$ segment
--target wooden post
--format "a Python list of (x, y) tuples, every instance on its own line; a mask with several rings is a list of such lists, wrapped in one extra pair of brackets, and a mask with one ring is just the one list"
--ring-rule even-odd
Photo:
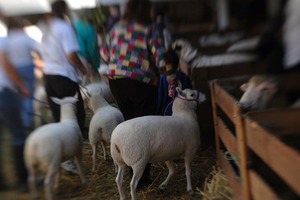
[(215, 92), (214, 87), (215, 82), (214, 81), (210, 83), (211, 97), (211, 101), (213, 113), (213, 119), (215, 134), (216, 147), (217, 157), (218, 163), (220, 167), (221, 165), (221, 159), (220, 161), (222, 154), (221, 156), (220, 149), (219, 135), (218, 130), (220, 130), (216, 127), (218, 127), (217, 108), (214, 93)]
[(243, 122), (242, 112), (242, 108), (240, 104), (236, 103), (234, 111), (235, 125), (237, 142), (237, 146), (240, 163), (240, 174), (242, 186), (242, 190), (243, 200), (250, 200), (250, 195), (249, 180), (247, 168), (247, 159), (248, 161), (247, 154), (247, 150), (245, 132), (245, 128)]

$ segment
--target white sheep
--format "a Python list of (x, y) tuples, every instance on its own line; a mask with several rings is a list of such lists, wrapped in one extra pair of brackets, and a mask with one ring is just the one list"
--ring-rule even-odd
[(93, 150), (93, 164), (92, 171), (95, 171), (97, 152), (97, 147), (100, 142), (101, 144), (104, 156), (105, 161), (107, 157), (106, 152), (103, 142), (107, 142), (110, 143), (111, 137), (112, 132), (116, 126), (120, 123), (124, 121), (124, 118), (121, 112), (116, 108), (112, 106), (105, 100), (101, 94), (101, 89), (98, 92), (90, 94), (89, 105), (91, 109), (95, 113), (91, 119), (89, 127), (89, 141), (91, 146)]
[(256, 110), (260, 110), (270, 108), (288, 107), (295, 108), (300, 107), (300, 98), (290, 105), (287, 100), (287, 96), (286, 91), (280, 88), (281, 82), (278, 76), (271, 75), (267, 75), (259, 74), (260, 75), (255, 75), (250, 78), (248, 82), (241, 85), (240, 88), (244, 93), (238, 102), (246, 109)]
[(108, 85), (103, 81), (102, 80), (98, 80), (98, 81), (90, 83), (87, 85), (83, 87), (81, 87), (81, 95), (84, 101), (86, 106), (89, 104), (87, 103), (88, 97), (88, 93), (91, 94), (97, 92), (100, 88), (102, 91), (102, 95), (108, 103), (112, 104), (115, 103), (114, 97), (113, 96)]
[(196, 111), (197, 104), (202, 102), (206, 99), (205, 95), (195, 90), (188, 89), (182, 90), (177, 87), (178, 96), (175, 98), (172, 109), (173, 112), (172, 116), (147, 116), (135, 118), (124, 122), (118, 125), (112, 133), (111, 144), (111, 154), (118, 167), (118, 172), (116, 180), (121, 200), (127, 199), (122, 187), (123, 178), (125, 171), (126, 165), (133, 169), (133, 176), (130, 185), (132, 199), (136, 199), (136, 189), (138, 182), (142, 175), (147, 163), (160, 162), (165, 162), (169, 170), (169, 174), (163, 183), (159, 187), (159, 189), (165, 189), (170, 179), (174, 175), (173, 159), (183, 158), (185, 162), (187, 185), (187, 190), (189, 194), (193, 194), (190, 175), (191, 172), (190, 165), (191, 160), (199, 148), (200, 142), (200, 135)]
[(83, 185), (87, 183), (86, 179), (82, 171), (81, 162), (82, 144), (83, 140), (81, 132), (77, 122), (76, 113), (77, 93), (74, 97), (66, 97), (62, 99), (52, 98), (53, 101), (61, 106), (61, 118), (60, 122), (47, 124), (40, 127), (31, 133), (26, 140), (24, 156), (27, 169), (29, 174), (28, 178), (28, 182), (31, 193), (35, 199), (39, 196), (35, 185), (36, 173), (36, 169), (38, 168), (46, 172), (46, 177), (44, 181), (44, 187), (47, 199), (49, 200), (53, 199), (53, 194), (51, 193), (57, 189), (59, 182), (59, 171), (61, 162), (65, 161), (74, 156), (76, 164)]

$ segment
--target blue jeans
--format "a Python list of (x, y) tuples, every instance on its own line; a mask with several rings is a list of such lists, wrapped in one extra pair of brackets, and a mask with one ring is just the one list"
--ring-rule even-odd
[(9, 130), (12, 135), (12, 146), (16, 146), (23, 145), (26, 137), (25, 132), (22, 125), (21, 112), (21, 98), (20, 94), (14, 92), (8, 89), (3, 89), (0, 93), (0, 142), (1, 142), (3, 127), (6, 126)]
[[(16, 68), (24, 84), (29, 91), (32, 97), (33, 94), (34, 86), (34, 79), (35, 81), (34, 72), (34, 65), (32, 64), (33, 65), (29, 65), (21, 67)], [(22, 96), (22, 103), (21, 114), (23, 125), (23, 126), (27, 127), (31, 127), (32, 123), (32, 122), (33, 107), (32, 98), (23, 98)]]

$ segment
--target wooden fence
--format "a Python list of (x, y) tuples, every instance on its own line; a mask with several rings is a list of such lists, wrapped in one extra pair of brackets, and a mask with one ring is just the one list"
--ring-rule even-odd
[[(272, 112), (267, 110), (244, 113), (238, 101), (242, 94), (239, 90), (239, 86), (248, 80), (250, 76), (242, 76), (216, 80), (211, 83), (211, 93), (217, 155), (218, 162), (221, 168), (223, 168), (228, 178), (230, 184), (235, 194), (236, 199), (284, 199), (288, 196), (290, 199), (299, 198), (299, 186), (293, 181), (297, 180), (300, 169), (299, 151), (281, 142), (274, 134), (285, 135), (287, 134), (295, 136), (300, 135), (300, 126), (294, 121), (288, 119), (290, 118), (299, 120), (300, 109), (274, 109)], [(300, 84), (297, 84), (300, 77), (299, 73), (298, 74), (286, 75), (280, 77), (283, 89), (290, 90), (300, 89)], [(270, 173), (269, 177), (279, 177), (274, 181), (270, 178), (266, 178), (270, 182), (276, 182), (281, 183), (273, 185), (286, 185), (284, 191), (291, 191), (289, 192), (282, 192), (272, 193), (275, 189), (267, 185), (260, 175)], [(283, 162), (293, 166), (289, 168), (279, 162)], [(264, 129), (269, 119), (270, 124), (267, 130)], [(272, 142), (267, 145), (263, 142), (271, 140), (272, 137)], [(290, 117), (285, 117), (285, 120), (281, 120), (285, 115)], [(265, 124), (260, 121), (266, 119)], [(272, 188), (267, 191), (267, 187)], [(292, 179), (294, 173), (297, 173)]]

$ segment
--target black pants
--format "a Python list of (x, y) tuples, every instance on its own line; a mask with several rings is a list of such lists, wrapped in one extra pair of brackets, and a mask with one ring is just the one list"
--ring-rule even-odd
[(158, 101), (158, 88), (154, 86), (135, 80), (127, 78), (121, 78), (114, 80), (109, 80), (109, 85), (112, 93), (125, 119), (126, 120), (131, 119), (137, 117), (149, 115), (158, 115), (157, 103)]
[[(158, 88), (154, 86), (135, 80), (127, 78), (120, 78), (115, 80), (109, 80), (109, 85), (112, 93), (125, 119), (125, 121), (133, 118), (138, 117), (149, 115), (158, 115), (158, 107), (157, 109), (158, 101)], [(139, 182), (141, 185), (149, 180), (150, 174), (151, 164), (148, 163), (141, 178)], [(130, 169), (131, 176), (133, 173), (131, 167)]]
[(78, 96), (77, 109), (77, 118), (79, 126), (83, 134), (84, 129), (85, 115), (84, 103), (81, 95), (78, 83), (75, 82), (66, 77), (61, 76), (57, 75), (46, 75), (44, 76), (45, 82), (45, 87), (48, 99), (52, 112), (54, 118), (56, 122), (60, 122), (60, 106), (52, 101), (50, 97), (56, 97), (61, 99), (61, 98), (69, 96), (74, 96), (77, 91)]

